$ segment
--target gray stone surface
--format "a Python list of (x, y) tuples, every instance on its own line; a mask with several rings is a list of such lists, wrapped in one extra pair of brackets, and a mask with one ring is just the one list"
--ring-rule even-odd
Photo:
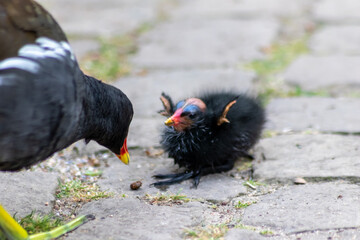
[(360, 151), (359, 145), (360, 137), (356, 136), (322, 135), (313, 135), (297, 134), (295, 135), (287, 135), (277, 136), (272, 138), (262, 139), (255, 149), (256, 155), (256, 160), (254, 163), (254, 177), (258, 179), (285, 180), (297, 177), (320, 178), (360, 178), (360, 162), (358, 158)]
[(224, 239), (227, 240), (238, 240), (242, 239), (251, 240), (262, 240), (267, 239), (267, 238), (254, 231), (251, 230), (241, 229), (234, 228), (234, 229), (229, 230), (227, 234), (225, 235)]
[(332, 22), (351, 23), (355, 23), (353, 22), (360, 23), (360, 16), (358, 13), (358, 9), (360, 9), (360, 2), (356, 0), (344, 0), (340, 2), (337, 0), (323, 0), (319, 1), (316, 1), (315, 5), (313, 9), (313, 17), (317, 20), (323, 22)]
[(285, 98), (272, 100), (267, 107), (267, 119), (266, 128), (272, 130), (281, 132), (294, 131), (303, 131), (308, 129), (317, 130), (325, 132), (360, 133), (360, 112), (355, 109), (360, 109), (360, 99), (356, 98), (328, 98), (312, 97), (308, 98), (304, 97), (287, 99)]
[(0, 172), (0, 204), (12, 215), (16, 213), (16, 217), (23, 217), (29, 214), (34, 210), (36, 210), (42, 213), (49, 213), (52, 209), (53, 201), (55, 200), (54, 193), (58, 185), (57, 174), (38, 172), (23, 171), (21, 172), (12, 173), (6, 172)]
[(100, 44), (97, 40), (91, 39), (82, 39), (70, 38), (70, 44), (73, 50), (78, 61), (81, 63), (81, 59), (85, 57), (87, 54), (97, 52), (100, 48)]
[(139, 0), (104, 0), (100, 1), (94, 0), (82, 0), (78, 1), (64, 0), (40, 0), (39, 2), (53, 15), (68, 35), (95, 37), (106, 37), (120, 35), (128, 32), (140, 26), (145, 22), (152, 21), (156, 19), (158, 12), (157, 6), (158, 0), (143, 1)]
[(185, 19), (181, 21), (171, 21), (157, 25), (155, 29), (142, 35), (139, 40), (140, 48), (138, 52), (132, 59), (132, 63), (139, 67), (158, 68), (179, 68), (184, 67), (188, 68), (203, 67), (226, 66), (235, 66), (240, 62), (262, 57), (261, 48), (270, 45), (274, 40), (278, 31), (278, 23), (272, 19), (250, 20), (223, 19), (213, 20), (197, 20)]
[(310, 232), (300, 233), (302, 234), (290, 235), (293, 237), (289, 239), (299, 239), (303, 240), (324, 239), (334, 240), (353, 239), (360, 239), (360, 230), (358, 229), (339, 229), (337, 230), (327, 230)]
[[(262, 16), (295, 17), (303, 14), (310, 1), (304, 1), (298, 0), (292, 1), (292, 4), (288, 4), (287, 0), (246, 0), (240, 1), (232, 0), (228, 1), (218, 0), (202, 0), (194, 1), (188, 0), (183, 2), (184, 4), (174, 11), (172, 15), (173, 17), (182, 19), (185, 18), (202, 18), (229, 17), (227, 16), (242, 18), (257, 17)], [(289, 7), (284, 8), (285, 3)]]
[(280, 189), (273, 193), (259, 197), (261, 201), (246, 208), (242, 221), (243, 224), (255, 226), (268, 227), (275, 230), (280, 230), (286, 233), (292, 233), (302, 231), (320, 230), (355, 227), (360, 226), (360, 204), (355, 204), (359, 202), (360, 190), (360, 186), (353, 184), (329, 183), (324, 183), (320, 184), (313, 184), (297, 186), (291, 186)]
[(70, 233), (67, 239), (74, 239), (78, 240), (87, 239), (131, 239), (154, 240), (182, 239), (180, 235), (183, 233), (184, 229), (201, 223), (203, 208), (199, 202), (191, 202), (178, 206), (152, 206), (137, 199), (127, 198), (124, 199), (108, 199), (92, 202), (85, 205), (80, 212), (80, 214), (92, 214), (96, 215), (96, 219), (87, 223), (74, 232)]
[[(164, 92), (170, 95), (175, 103), (176, 102), (188, 97), (194, 97), (200, 92), (209, 90), (224, 89), (241, 91), (242, 92), (252, 92), (252, 82), (254, 78), (254, 74), (253, 73), (232, 69), (210, 69), (208, 70), (189, 70), (167, 71), (155, 71), (149, 73), (144, 76), (135, 76), (122, 78), (113, 84), (125, 93), (133, 103), (135, 115), (134, 118), (145, 117), (154, 117), (159, 116), (158, 111), (163, 109), (163, 106), (160, 100), (161, 93)], [(141, 92), (139, 89), (141, 86)]]
[(152, 118), (139, 118), (135, 112), (134, 118), (130, 126), (128, 136), (128, 147), (143, 147), (160, 146), (160, 135), (166, 119), (165, 117), (159, 116)]
[[(183, 169), (179, 169), (178, 166), (173, 164), (173, 160), (162, 156), (154, 158), (147, 157), (142, 150), (130, 150), (131, 161), (129, 166), (124, 166), (121, 162), (117, 160), (110, 162), (111, 167), (104, 169), (103, 178), (98, 182), (102, 189), (107, 189), (114, 192), (134, 197), (142, 197), (146, 194), (154, 195), (161, 194), (166, 194), (170, 195), (181, 194), (185, 195), (190, 198), (203, 199), (214, 202), (218, 202), (227, 201), (231, 199), (247, 192), (246, 186), (243, 186), (244, 181), (229, 176), (225, 173), (221, 174), (214, 174), (202, 177), (199, 185), (197, 189), (192, 188), (192, 180), (185, 181), (179, 184), (172, 185), (164, 189), (158, 189), (149, 185), (157, 180), (151, 177), (155, 174), (165, 174), (184, 171)], [(130, 184), (138, 180), (141, 180), (143, 184), (139, 190), (135, 191), (130, 189)]]
[(329, 26), (325, 26), (314, 33), (310, 39), (309, 46), (312, 52), (318, 54), (345, 54), (354, 55), (360, 53), (360, 48), (359, 44), (360, 40), (360, 25), (334, 25), (336, 26), (331, 25)]
[(338, 55), (324, 56), (302, 55), (292, 63), (284, 73), (283, 76), (286, 82), (292, 85), (300, 86), (304, 90), (316, 90), (322, 88), (334, 88), (338, 86), (352, 86), (359, 87), (360, 83), (360, 68), (358, 67), (360, 63), (360, 56), (350, 56)]

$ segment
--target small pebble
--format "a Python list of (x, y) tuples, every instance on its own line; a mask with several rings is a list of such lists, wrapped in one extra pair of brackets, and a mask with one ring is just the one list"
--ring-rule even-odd
[(307, 183), (305, 179), (298, 177), (299, 178), (295, 178), (294, 181), (295, 184), (306, 184)]
[(131, 191), (132, 190), (137, 190), (142, 186), (142, 182), (141, 181), (137, 181), (130, 184)]
[(45, 202), (45, 206), (48, 206), (50, 204), (47, 202)]

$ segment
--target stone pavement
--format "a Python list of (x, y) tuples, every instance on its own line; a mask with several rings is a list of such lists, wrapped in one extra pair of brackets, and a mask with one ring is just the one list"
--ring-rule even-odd
[[(97, 218), (62, 238), (74, 239), (197, 239), (217, 239), (209, 229), (217, 227), (228, 232), (219, 239), (360, 239), (360, 98), (360, 29), (359, 0), (294, 0), (290, 3), (286, 0), (150, 0), (146, 1), (134, 0), (41, 0), (64, 28), (79, 59), (100, 48), (98, 37), (125, 34), (149, 22), (155, 23), (153, 27), (144, 32), (136, 39), (137, 51), (128, 58), (134, 70), (130, 76), (121, 78), (113, 83), (127, 94), (133, 103), (135, 112), (129, 135), (131, 162), (127, 167), (111, 156), (97, 184), (103, 189), (114, 193), (113, 197), (85, 203), (76, 214), (94, 214)], [(297, 97), (273, 98), (267, 106), (267, 122), (264, 136), (254, 149), (255, 160), (244, 170), (241, 159), (231, 172), (203, 177), (198, 189), (192, 189), (190, 180), (163, 190), (149, 186), (154, 174), (174, 171), (178, 168), (163, 154), (158, 154), (159, 136), (164, 118), (156, 114), (162, 107), (159, 97), (162, 91), (169, 93), (176, 101), (205, 89), (235, 89), (253, 94), (258, 92), (260, 75), (245, 69), (245, 65), (253, 60), (266, 58), (266, 50), (273, 44), (304, 37), (308, 35), (308, 53), (299, 56), (277, 76), (287, 88), (297, 87), (305, 91), (326, 92), (327, 97), (310, 97), (305, 94)], [(11, 174), (0, 173), (0, 201), (13, 214), (25, 215), (35, 209), (45, 213), (51, 211), (57, 184), (56, 173), (25, 172)], [(185, 195), (190, 201), (160, 201), (158, 196), (176, 196)], [(82, 149), (86, 155), (103, 149), (93, 143)], [(144, 185), (137, 191), (130, 190), (129, 184), (140, 179)], [(211, 235), (203, 235), (207, 228)]]

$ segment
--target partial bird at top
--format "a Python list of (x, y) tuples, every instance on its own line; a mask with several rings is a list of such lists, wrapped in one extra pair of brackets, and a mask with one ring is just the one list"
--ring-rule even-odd
[(5, 58), (17, 56), (18, 50), (27, 43), (35, 43), (35, 40), (40, 37), (46, 37), (56, 41), (68, 41), (66, 36), (57, 22), (40, 4), (32, 0), (1, 0), (0, 5), (0, 60), (7, 59)]
[(186, 171), (182, 173), (166, 174), (165, 175), (159, 174), (153, 177), (160, 179), (169, 179), (162, 181), (156, 182), (152, 185), (158, 186), (174, 184), (190, 178), (194, 178), (194, 186), (197, 187), (202, 176), (213, 173), (217, 173), (227, 171), (233, 168), (235, 160), (241, 157), (251, 157), (248, 153), (249, 149), (257, 142), (260, 137), (265, 119), (264, 111), (257, 100), (240, 93), (221, 91), (206, 93), (198, 97), (179, 101), (175, 106), (170, 96), (163, 93), (160, 99), (165, 107), (160, 113), (168, 118), (165, 122), (166, 126), (163, 131), (161, 143), (165, 151), (168, 152), (169, 157), (174, 158), (174, 162), (181, 167), (185, 167)]

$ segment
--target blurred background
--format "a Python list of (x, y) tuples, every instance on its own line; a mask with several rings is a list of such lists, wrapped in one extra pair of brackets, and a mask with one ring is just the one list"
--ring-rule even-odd
[(67, 34), (84, 71), (120, 88), (131, 98), (135, 108), (135, 116), (129, 140), (129, 146), (149, 145), (146, 140), (142, 140), (146, 135), (153, 143), (158, 141), (155, 122), (160, 123), (162, 118), (157, 115), (157, 111), (162, 107), (158, 98), (162, 91), (169, 93), (175, 100), (195, 94), (200, 91), (219, 87), (239, 90), (258, 95), (266, 105), (274, 98), (307, 97), (359, 97), (360, 73), (360, 17), (357, 13), (360, 3), (355, 0), (345, 0), (341, 2), (333, 0), (236, 0), (103, 0), (39, 0), (56, 18)]

